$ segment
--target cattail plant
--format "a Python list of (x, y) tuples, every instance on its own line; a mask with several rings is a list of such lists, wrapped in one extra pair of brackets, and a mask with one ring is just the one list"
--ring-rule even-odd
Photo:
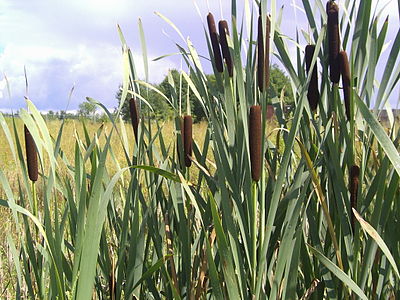
[(252, 179), (255, 181), (259, 181), (261, 174), (261, 169), (262, 165), (261, 161), (262, 157), (261, 156), (261, 141), (262, 137), (261, 114), (261, 106), (255, 105), (250, 107), (249, 126), (249, 141), (250, 149), (251, 169)]
[(38, 179), (38, 164), (37, 151), (35, 143), (33, 138), (28, 128), (24, 125), (25, 144), (26, 148), (26, 155), (28, 170), (29, 179), (33, 182), (36, 182)]
[[(357, 197), (359, 181), (359, 176), (360, 170), (358, 166), (357, 165), (353, 165), (350, 170), (350, 181), (349, 179), (350, 198), (351, 208), (357, 209)], [(354, 216), (352, 212), (351, 214), (351, 222), (352, 228), (354, 231)]]
[(261, 14), (258, 19), (258, 63), (257, 72), (258, 82), (258, 86), (261, 92), (262, 92), (269, 87), (270, 71), (269, 61), (270, 43), (270, 20), (268, 16), (266, 20), (265, 39), (265, 52), (264, 49), (264, 37), (262, 25), (262, 19)]
[(219, 30), (220, 40), (222, 51), (223, 57), (226, 63), (229, 75), (231, 78), (233, 75), (233, 65), (232, 61), (227, 40), (227, 35), (229, 35), (229, 30), (227, 22), (228, 21), (222, 20), (220, 21), (219, 22)]
[(223, 67), (222, 58), (220, 50), (220, 47), (218, 39), (218, 34), (216, 28), (214, 17), (211, 12), (207, 15), (207, 20), (210, 38), (213, 51), (214, 57), (215, 66), (218, 72), (222, 73), (223, 71)]
[(344, 50), (339, 53), (339, 63), (342, 77), (343, 93), (344, 91), (345, 108), (346, 112), (347, 120), (350, 120), (351, 115), (350, 112), (350, 94), (351, 88), (350, 83), (351, 79), (349, 63), (347, 54)]
[(129, 105), (131, 121), (135, 137), (136, 143), (138, 140), (138, 132), (139, 122), (140, 118), (138, 109), (134, 98), (131, 98), (129, 101)]
[(183, 127), (181, 127), (183, 140), (184, 156), (185, 161), (185, 165), (186, 167), (190, 167), (191, 166), (192, 146), (192, 117), (189, 115), (185, 115), (183, 121)]
[(340, 49), (339, 23), (338, 19), (339, 9), (337, 4), (333, 1), (328, 1), (326, 8), (327, 13), (328, 17), (328, 26), (327, 30), (328, 38), (329, 56), (330, 76), (331, 82), (337, 84), (340, 78), (340, 70), (339, 68), (338, 57)]
[[(307, 96), (311, 110), (315, 111), (317, 109), (319, 101), (318, 78), (317, 64), (315, 62), (315, 64), (312, 70), (311, 79), (308, 87), (308, 91)], [(311, 65), (315, 50), (315, 45), (307, 45), (305, 49), (305, 55), (306, 67), (307, 75), (310, 71)]]

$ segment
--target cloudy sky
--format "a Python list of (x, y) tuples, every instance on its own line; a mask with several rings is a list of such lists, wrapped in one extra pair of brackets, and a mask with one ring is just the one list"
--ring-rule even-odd
[[(177, 52), (174, 41), (179, 41), (179, 37), (169, 25), (153, 12), (158, 11), (172, 20), (182, 32), (185, 37), (189, 37), (200, 53), (206, 56), (205, 39), (202, 25), (210, 8), (217, 18), (229, 16), (230, 0), (195, 0), (52, 0), (0, 0), (0, 110), (18, 109), (25, 106), (24, 95), (28, 95), (40, 110), (61, 110), (67, 107), (69, 92), (74, 85), (75, 89), (68, 109), (76, 109), (86, 96), (97, 99), (110, 108), (116, 105), (115, 94), (122, 77), (121, 47), (115, 24), (120, 24), (128, 43), (134, 54), (139, 71), (143, 75), (138, 28), (138, 17), (142, 20), (144, 28), (150, 60), (165, 54)], [(285, 19), (283, 31), (293, 37), (296, 19), (301, 28), (306, 26), (304, 14), (300, 9), (295, 9), (296, 4), (301, 6), (301, 0), (284, 0), (277, 3), (285, 5)], [(150, 64), (150, 82), (160, 82), (171, 68), (180, 68), (180, 58), (171, 56)], [(399, 20), (396, 0), (379, 0), (379, 3), (389, 3), (387, 12), (391, 17), (391, 27), (389, 36), (398, 30)], [(11, 98), (9, 98), (3, 74), (7, 76), (10, 86)], [(28, 91), (25, 86), (24, 66), (28, 77)]]

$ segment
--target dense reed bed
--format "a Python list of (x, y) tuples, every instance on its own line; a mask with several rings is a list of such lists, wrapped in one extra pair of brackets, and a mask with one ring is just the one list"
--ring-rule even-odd
[[(377, 119), (382, 107), (390, 108), (390, 98), (398, 82), (400, 29), (393, 41), (387, 45), (387, 22), (380, 23), (381, 16), (370, 1), (329, 1), (327, 6), (319, 0), (302, 2), (310, 27), (310, 35), (303, 31), (304, 39), (296, 38), (296, 61), (292, 60), (288, 49), (289, 38), (281, 33), (281, 10), (274, 11), (277, 2), (264, 0), (242, 19), (233, 0), (231, 19), (219, 22), (218, 34), (212, 14), (203, 17), (210, 60), (201, 60), (194, 46), (176, 43), (186, 67), (180, 74), (203, 107), (207, 120), (202, 139), (194, 138), (189, 103), (183, 116), (179, 87), (171, 80), (172, 97), (166, 99), (176, 113), (173, 126), (168, 137), (163, 130), (164, 124), (153, 123), (139, 108), (147, 104), (139, 86), (155, 88), (137, 78), (135, 61), (120, 29), (124, 65), (122, 99), (143, 101), (142, 106), (130, 100), (132, 124), (125, 124), (93, 99), (88, 99), (105, 109), (111, 120), (91, 135), (85, 127), (83, 135), (74, 135), (74, 158), (68, 159), (63, 151), (64, 125), (55, 136), (50, 133), (46, 123), (31, 101), (27, 100), (28, 110), (21, 109), (19, 116), (34, 140), (25, 147), (36, 149), (39, 169), (37, 182), (32, 185), (24, 154), (24, 146), (16, 118), (10, 125), (0, 113), (1, 128), (20, 172), (17, 189), (12, 189), (8, 179), (0, 169), (0, 182), (4, 198), (0, 202), (14, 223), (15, 234), (8, 234), (7, 241), (13, 267), (6, 279), (5, 293), (17, 299), (382, 299), (400, 298), (400, 241), (397, 229), (400, 219), (400, 165), (398, 124), (389, 110), (389, 128), (383, 128)], [(294, 112), (287, 114), (279, 92), (266, 82), (265, 65), (274, 55), (289, 74), (295, 101)], [(212, 64), (218, 88), (212, 88), (201, 63)], [(276, 124), (272, 130), (266, 118), (268, 102), (273, 104), (276, 114)], [(115, 158), (116, 146), (122, 148), (124, 161)], [(385, 44), (389, 59), (381, 55)], [(146, 42), (140, 25), (141, 44)], [(384, 68), (384, 76), (378, 76), (378, 68)], [(127, 138), (132, 127), (135, 138)], [(35, 186), (40, 186), (41, 194), (35, 192)], [(223, 60), (218, 54), (221, 47)]]

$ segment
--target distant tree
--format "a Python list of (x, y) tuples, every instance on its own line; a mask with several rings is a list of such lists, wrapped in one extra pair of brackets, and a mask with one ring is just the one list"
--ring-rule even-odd
[(47, 119), (51, 120), (55, 118), (55, 115), (54, 111), (50, 110), (49, 110), (47, 114)]
[(57, 112), (58, 117), (60, 120), (65, 119), (66, 113), (66, 111), (65, 110), (61, 110), (59, 113)]
[(292, 104), (294, 101), (293, 93), (291, 87), (290, 80), (286, 75), (279, 67), (279, 66), (275, 64), (271, 66), (270, 77), (270, 98), (274, 97), (275, 96), (280, 97), (283, 90), (284, 94), (284, 100), (286, 104)]
[(79, 115), (87, 118), (96, 116), (95, 115), (96, 109), (96, 105), (86, 100), (80, 104), (79, 103), (79, 108), (78, 113)]
[[(139, 104), (141, 110), (141, 114), (157, 119), (170, 119), (173, 115), (171, 106), (168, 104), (167, 100), (158, 93), (154, 91), (141, 86), (140, 89), (140, 95), (152, 106), (152, 110), (144, 103)], [(127, 99), (125, 99), (121, 112), (123, 119), (126, 121), (130, 120), (129, 104), (129, 100), (132, 96), (128, 94)], [(118, 106), (120, 105), (122, 93), (121, 85), (116, 94), (116, 98), (118, 102)], [(165, 92), (160, 85), (153, 85), (164, 94)]]
[[(189, 86), (185, 80), (180, 78), (180, 72), (173, 68), (160, 84), (153, 85), (157, 89), (167, 97), (173, 103), (178, 104), (179, 98), (181, 98), (181, 110), (184, 115), (187, 109), (187, 98)], [(154, 91), (141, 86), (140, 93), (149, 103), (153, 109), (152, 112), (146, 105), (142, 105), (141, 111), (149, 117), (159, 119), (170, 119), (173, 115), (173, 110), (167, 100), (158, 93)], [(276, 96), (280, 97), (282, 90), (284, 93), (284, 100), (286, 104), (290, 104), (294, 101), (289, 79), (281, 69), (277, 65), (273, 65), (271, 69), (270, 82), (270, 99)], [(189, 90), (189, 97), (191, 112), (195, 122), (203, 120), (206, 116), (202, 105), (195, 95), (192, 90)], [(218, 89), (216, 79), (214, 74), (206, 75), (208, 84), (208, 92), (215, 91)], [(124, 120), (129, 120), (129, 103), (130, 95), (128, 95), (121, 112)], [(120, 85), (115, 97), (120, 105), (122, 90)]]

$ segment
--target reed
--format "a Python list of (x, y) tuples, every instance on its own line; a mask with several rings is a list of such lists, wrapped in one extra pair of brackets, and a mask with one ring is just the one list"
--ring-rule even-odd
[(185, 160), (185, 164), (186, 168), (191, 166), (192, 146), (192, 117), (189, 115), (185, 115), (183, 121), (183, 130), (182, 134), (183, 138), (184, 156)]
[(207, 16), (207, 20), (210, 38), (214, 56), (214, 59), (215, 67), (219, 73), (223, 73), (223, 65), (218, 36), (218, 35), (213, 14), (210, 12)]
[(233, 64), (228, 44), (227, 37), (228, 35), (229, 37), (229, 30), (228, 25), (226, 20), (223, 20), (219, 21), (219, 29), (220, 41), (223, 57), (227, 66), (229, 76), (233, 78)]
[[(298, 61), (304, 54), (305, 44), (289, 52), (291, 43), (297, 38), (283, 36), (281, 25), (289, 17), (270, 10), (276, 33), (271, 40), (276, 58), (287, 71), (295, 101), (294, 110), (287, 113), (283, 91), (270, 84), (269, 90), (260, 95), (257, 79), (257, 23), (238, 10), (239, 1), (232, 0), (231, 46), (229, 50), (236, 67), (230, 80), (226, 64), (222, 77), (215, 67), (213, 76), (206, 74), (193, 43), (176, 45), (184, 63), (180, 85), (169, 76), (171, 94), (165, 95), (175, 114), (174, 125), (156, 120), (145, 121), (134, 100), (129, 100), (133, 131), (125, 129), (126, 123), (107, 122), (104, 126), (66, 121), (61, 125), (47, 122), (28, 99), (29, 112), (22, 109), (18, 118), (4, 118), (0, 111), (0, 133), (8, 152), (17, 172), (11, 174), (0, 157), (0, 212), (5, 216), (0, 223), (4, 232), (0, 247), (0, 260), (10, 266), (0, 280), (1, 298), (10, 299), (144, 299), (326, 299), (400, 299), (399, 242), (396, 224), (400, 224), (399, 194), (400, 157), (398, 151), (400, 135), (397, 124), (384, 129), (377, 120), (378, 111), (370, 109), (371, 98), (378, 109), (394, 96), (398, 65), (391, 56), (379, 55), (384, 44), (388, 53), (398, 53), (398, 41), (389, 44), (380, 15), (370, 1), (341, 1), (342, 9), (349, 12), (340, 28), (346, 35), (346, 47), (358, 61), (351, 68), (351, 96), (358, 113), (357, 122), (346, 123), (342, 106), (337, 105), (338, 85), (331, 83), (328, 60), (318, 60), (319, 115), (310, 117), (304, 108), (309, 84), (304, 80), (308, 57), (303, 67)], [(306, 49), (306, 56), (322, 46), (322, 54), (328, 56), (326, 25), (314, 21), (325, 17), (324, 7), (302, 2), (313, 33), (308, 38), (317, 46)], [(29, 124), (36, 141), (41, 174), (40, 186), (29, 180), (23, 144), (23, 123)], [(133, 85), (125, 84), (123, 88), (140, 92), (140, 88), (158, 88), (137, 78), (135, 60), (120, 31), (125, 59), (124, 78), (129, 78)], [(192, 123), (191, 117), (182, 115), (182, 97), (189, 89), (207, 114), (201, 126)], [(265, 129), (264, 116), (268, 99), (273, 103), (277, 118)], [(132, 159), (130, 142), (135, 132), (140, 144)], [(174, 143), (178, 142), (180, 163), (176, 163)], [(344, 214), (350, 206), (359, 209), (358, 214)], [(40, 208), (36, 205), (35, 186), (39, 187)], [(145, 101), (152, 105), (150, 94), (142, 93)], [(381, 77), (379, 65), (388, 66)], [(210, 44), (208, 57), (214, 57)], [(179, 137), (174, 139), (173, 127)], [(314, 71), (309, 65), (310, 78)]]
[(129, 105), (131, 121), (135, 137), (136, 142), (138, 142), (138, 130), (140, 118), (139, 112), (137, 107), (136, 100), (133, 98), (132, 97), (129, 101)]
[(261, 152), (262, 147), (261, 142), (262, 137), (261, 114), (261, 106), (255, 105), (250, 107), (249, 124), (249, 143), (250, 149), (251, 169), (251, 173), (253, 181), (259, 181), (261, 176), (262, 161)]
[[(310, 107), (313, 112), (317, 109), (320, 97), (319, 93), (318, 84), (318, 76), (317, 63), (315, 63), (314, 68), (313, 66), (310, 82), (308, 88), (307, 96), (309, 104)], [(305, 49), (305, 55), (306, 67), (307, 75), (310, 71), (311, 65), (315, 50), (315, 45), (307, 45)]]
[(339, 54), (339, 63), (341, 72), (343, 89), (345, 105), (345, 109), (348, 122), (349, 121), (351, 117), (351, 111), (350, 113), (351, 108), (350, 104), (351, 92), (351, 78), (349, 62), (347, 54), (345, 51), (340, 51)]
[(28, 171), (29, 178), (32, 182), (36, 182), (38, 179), (38, 162), (37, 151), (35, 143), (33, 138), (28, 128), (24, 124), (25, 148), (26, 146), (26, 156)]
[(328, 38), (329, 56), (330, 76), (331, 82), (335, 84), (339, 83), (340, 77), (340, 72), (338, 58), (339, 53), (340, 49), (339, 21), (338, 14), (339, 16), (339, 9), (337, 4), (333, 1), (328, 1), (326, 8), (328, 19), (327, 32)]

